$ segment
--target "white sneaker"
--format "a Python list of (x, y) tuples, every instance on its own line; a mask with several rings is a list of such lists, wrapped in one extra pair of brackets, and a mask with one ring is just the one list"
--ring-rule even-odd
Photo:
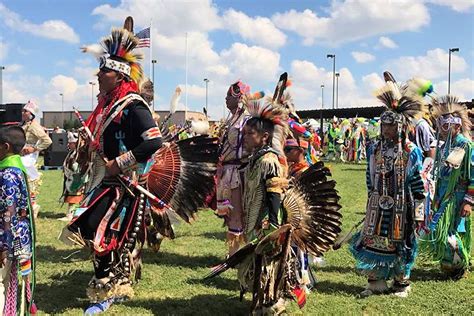
[(409, 284), (408, 286), (400, 287), (393, 288), (393, 295), (394, 295), (401, 298), (406, 298), (411, 290), (411, 288)]
[(72, 213), (67, 214), (65, 217), (64, 217), (57, 219), (60, 221), (69, 222), (71, 221), (73, 217)]
[(313, 260), (313, 264), (318, 267), (324, 267), (326, 266), (326, 262), (324, 258), (322, 257), (314, 257)]
[(359, 295), (360, 298), (365, 298), (372, 295), (377, 294), (382, 294), (386, 293), (389, 289), (385, 280), (378, 280), (376, 281), (369, 281), (364, 291), (362, 291)]

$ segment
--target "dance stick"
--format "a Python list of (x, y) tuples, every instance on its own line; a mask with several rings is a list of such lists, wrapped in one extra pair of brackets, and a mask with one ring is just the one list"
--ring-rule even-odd
[[(157, 203), (160, 208), (166, 208), (174, 212), (174, 211), (170, 206), (150, 192), (136, 182), (131, 180), (130, 178), (120, 174), (116, 176), (121, 180), (123, 185), (127, 184), (132, 187), (135, 188), (145, 195), (151, 200), (156, 203)], [(94, 142), (94, 137), (85, 122), (82, 116), (77, 109), (78, 108), (73, 107), (74, 112), (87, 134), (91, 141)], [(108, 162), (104, 156), (99, 153), (100, 156), (104, 162)]]

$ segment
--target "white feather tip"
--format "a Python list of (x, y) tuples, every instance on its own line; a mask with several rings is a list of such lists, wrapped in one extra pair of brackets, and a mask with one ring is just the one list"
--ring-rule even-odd
[(193, 133), (200, 135), (204, 135), (209, 133), (210, 126), (208, 121), (192, 121), (191, 124), (191, 128), (190, 128)]

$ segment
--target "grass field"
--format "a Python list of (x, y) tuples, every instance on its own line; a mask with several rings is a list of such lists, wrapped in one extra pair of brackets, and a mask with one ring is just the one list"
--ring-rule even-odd
[[(142, 281), (135, 286), (136, 297), (131, 301), (115, 305), (109, 310), (108, 314), (149, 315), (246, 315), (249, 307), (249, 294), (246, 295), (244, 302), (240, 302), (235, 270), (228, 271), (222, 276), (206, 282), (201, 280), (209, 271), (209, 267), (221, 260), (225, 256), (224, 231), (221, 221), (209, 211), (199, 213), (199, 220), (192, 225), (182, 224), (177, 227), (177, 239), (164, 241), (160, 252), (156, 255), (145, 248), (143, 256), (144, 265)], [(474, 274), (457, 282), (446, 280), (436, 264), (417, 262), (412, 274), (412, 293), (405, 299), (389, 296), (375, 296), (363, 300), (355, 298), (365, 285), (366, 279), (356, 274), (353, 260), (346, 247), (326, 254), (327, 265), (316, 271), (318, 283), (314, 292), (310, 294), (305, 308), (301, 311), (294, 302), (290, 306), (288, 312), (293, 315), (339, 314), (415, 314), (436, 315), (440, 314), (465, 315), (474, 313)], [(58, 202), (62, 186), (61, 171), (43, 171), (43, 183), (39, 200), (42, 207), (37, 225), (37, 285), (36, 300), (40, 313), (79, 315), (87, 305), (85, 289), (92, 274), (92, 265), (88, 254), (85, 250), (66, 258), (77, 249), (67, 248), (56, 239), (65, 223), (56, 219), (64, 216), (65, 210)], [(337, 187), (342, 197), (344, 231), (348, 231), (353, 224), (362, 218), (366, 196), (364, 165), (332, 165), (333, 176), (338, 182)]]

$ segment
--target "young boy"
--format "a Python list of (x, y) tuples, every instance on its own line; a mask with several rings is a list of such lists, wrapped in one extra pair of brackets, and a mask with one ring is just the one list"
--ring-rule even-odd
[[(31, 286), (34, 281), (32, 274), (34, 267), (32, 254), (34, 245), (33, 226), (29, 195), (26, 180), (26, 171), (21, 161), (20, 153), (25, 144), (25, 134), (22, 128), (18, 126), (0, 126), (0, 133), (0, 307), (4, 315), (26, 314), (27, 303), (30, 312), (34, 313)], [(20, 311), (17, 311), (17, 303), (20, 299)], [(21, 274), (21, 283), (18, 277), (18, 269)], [(20, 294), (18, 286), (20, 282), (21, 288)]]
[(296, 177), (309, 168), (309, 164), (305, 158), (304, 152), (307, 150), (309, 145), (307, 141), (300, 139), (299, 140), (295, 139), (287, 139), (285, 143), (284, 152), (289, 164), (289, 177)]
[[(261, 240), (279, 227), (281, 223), (281, 196), (287, 183), (284, 167), (280, 162), (277, 151), (271, 147), (274, 131), (274, 124), (270, 119), (259, 117), (252, 117), (247, 122), (244, 129), (244, 146), (251, 155), (244, 174), (244, 185), (243, 206), (245, 217), (245, 225), (244, 232), (247, 240), (253, 242)], [(250, 289), (255, 293), (265, 291), (263, 297), (254, 297), (253, 310), (258, 312), (264, 310), (271, 314), (284, 310), (284, 301), (278, 290), (278, 282), (271, 282), (277, 277), (271, 272), (277, 270), (278, 264), (271, 255), (265, 254), (262, 264), (266, 265), (268, 273), (259, 274), (259, 270), (254, 270), (258, 255), (240, 265), (238, 271), (238, 277), (241, 283), (241, 289)], [(269, 252), (277, 252), (281, 245), (274, 244), (270, 247), (275, 249)], [(256, 282), (254, 273), (261, 279)], [(254, 288), (257, 283), (259, 289)]]
[[(308, 168), (307, 172), (302, 172), (298, 177), (292, 178), (290, 184), (287, 175), (287, 163), (284, 153), (287, 130), (287, 115), (284, 109), (272, 103), (268, 103), (262, 106), (252, 102), (248, 106), (251, 116), (244, 128), (244, 145), (250, 154), (244, 173), (243, 207), (245, 216), (244, 233), (248, 243), (223, 263), (213, 267), (212, 272), (206, 278), (213, 277), (232, 267), (238, 267), (238, 278), (242, 295), (247, 291), (252, 292), (251, 314), (261, 315), (281, 315), (285, 310), (286, 299), (291, 297), (295, 299), (300, 307), (304, 306), (306, 299), (304, 284), (299, 273), (300, 262), (296, 252), (292, 250), (292, 245), (318, 256), (329, 249), (340, 231), (339, 197), (335, 188), (335, 182), (328, 179), (330, 172), (320, 162)], [(319, 198), (323, 189), (328, 198)]]

